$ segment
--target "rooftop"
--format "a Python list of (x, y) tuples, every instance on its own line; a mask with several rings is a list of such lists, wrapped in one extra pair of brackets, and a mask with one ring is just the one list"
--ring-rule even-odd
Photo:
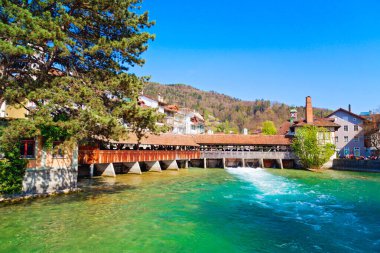
[(206, 145), (220, 144), (223, 145), (291, 145), (291, 140), (283, 135), (275, 135), (271, 136), (259, 135), (252, 135), (230, 134), (213, 134), (209, 135), (195, 135), (193, 136), (196, 143)]

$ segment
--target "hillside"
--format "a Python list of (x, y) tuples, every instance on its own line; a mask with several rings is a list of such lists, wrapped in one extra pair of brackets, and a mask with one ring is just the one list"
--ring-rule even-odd
[[(147, 83), (144, 89), (144, 94), (155, 97), (160, 93), (167, 102), (171, 104), (176, 104), (182, 107), (186, 107), (194, 109), (203, 114), (206, 120), (206, 125), (215, 131), (223, 131), (227, 132), (232, 131), (237, 132), (241, 132), (243, 128), (247, 128), (252, 132), (261, 128), (262, 121), (272, 120), (278, 128), (284, 121), (289, 119), (290, 112), (291, 107), (283, 103), (273, 102), (267, 100), (259, 99), (252, 101), (245, 101), (222, 94), (212, 91), (203, 91), (187, 85), (179, 84), (164, 85), (156, 83)], [(314, 108), (315, 115), (326, 115), (332, 111), (325, 109)], [(296, 107), (299, 118), (304, 116), (304, 107)]]

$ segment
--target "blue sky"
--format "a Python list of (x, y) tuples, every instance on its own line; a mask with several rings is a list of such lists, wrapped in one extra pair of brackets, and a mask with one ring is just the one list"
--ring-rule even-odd
[(358, 113), (380, 107), (380, 1), (326, 0), (267, 0), (263, 1), (249, 0), (232, 1), (220, 0), (195, 0), (191, 1), (167, 0), (144, 0), (143, 7), (157, 23), (150, 31), (156, 34), (156, 40), (150, 43), (148, 51), (142, 56), (147, 60), (143, 68), (137, 67), (131, 70), (140, 75), (150, 75), (153, 81), (165, 84), (178, 83), (188, 84), (203, 90), (213, 90), (245, 100), (261, 99), (262, 98), (294, 105), (303, 105), (306, 96), (312, 96), (314, 106), (334, 109), (352, 104), (353, 111)]

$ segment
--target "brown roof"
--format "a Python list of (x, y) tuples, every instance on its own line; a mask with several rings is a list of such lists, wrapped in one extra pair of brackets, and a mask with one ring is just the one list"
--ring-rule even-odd
[(49, 74), (54, 76), (61, 77), (65, 75), (65, 73), (60, 70), (55, 68), (51, 68), (48, 72)]
[(177, 105), (167, 105), (169, 106), (165, 106), (164, 108), (166, 111), (177, 112), (179, 111), (179, 109)]
[(277, 134), (280, 135), (286, 135), (288, 133), (291, 126), (291, 123), (288, 121), (287, 121), (282, 124), (281, 125), (278, 130)]
[(327, 118), (331, 117), (334, 114), (339, 111), (342, 111), (355, 117), (359, 118), (363, 120), (366, 120), (366, 118), (362, 116), (356, 114), (352, 112), (342, 108), (340, 108), (336, 110), (327, 116), (325, 117)]
[(307, 125), (311, 125), (319, 127), (333, 127), (337, 129), (341, 127), (340, 125), (333, 122), (334, 120), (335, 119), (327, 118), (315, 118), (313, 122), (311, 123), (306, 123), (306, 121), (304, 120), (299, 121), (295, 121), (292, 127), (301, 127)]
[(380, 114), (370, 114), (372, 115), (365, 117), (368, 119), (365, 121), (365, 125), (368, 126), (373, 125), (374, 130), (375, 129), (379, 128), (380, 120)]
[(228, 134), (213, 134), (209, 135), (195, 135), (193, 136), (196, 143), (206, 145), (212, 145), (216, 144), (225, 145), (290, 145), (291, 143), (290, 139), (285, 137), (284, 135), (275, 135), (271, 136), (257, 135), (250, 135)]
[(145, 97), (154, 101), (158, 102), (157, 99), (158, 98), (152, 98), (154, 97), (147, 95), (143, 94), (139, 96), (144, 97)]
[[(163, 134), (159, 135), (147, 134), (149, 135), (141, 140), (141, 144), (150, 145), (176, 146), (199, 146), (194, 140), (191, 135), (168, 134)], [(137, 144), (137, 138), (135, 134), (129, 134), (127, 138), (125, 139), (121, 139), (118, 141), (111, 141), (115, 143), (133, 144)]]

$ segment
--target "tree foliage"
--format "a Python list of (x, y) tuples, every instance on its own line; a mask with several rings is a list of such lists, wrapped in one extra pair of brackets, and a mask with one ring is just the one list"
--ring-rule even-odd
[[(19, 153), (14, 145), (23, 137), (43, 136), (44, 146), (52, 146), (52, 141), (59, 140), (74, 144), (79, 141), (93, 139), (118, 139), (129, 131), (144, 132), (149, 130), (156, 134), (162, 130), (154, 123), (159, 117), (155, 112), (139, 107), (138, 98), (146, 79), (129, 73), (130, 66), (145, 64), (141, 54), (147, 50), (149, 41), (153, 40), (155, 36), (146, 31), (155, 23), (149, 20), (147, 12), (141, 11), (142, 0), (83, 1), (73, 0), (38, 0), (34, 1), (0, 0), (0, 102), (6, 101), (7, 105), (16, 105), (27, 110), (27, 120), (19, 120), (11, 123), (2, 137), (2, 150), (10, 162), (18, 162)], [(6, 162), (3, 167), (10, 169), (13, 165)]]
[[(154, 24), (148, 18), (148, 13), (140, 11), (142, 0), (85, 1), (69, 0), (51, 1), (18, 1), (0, 0), (0, 49), (1, 83), (3, 84), (0, 88), (1, 97), (9, 104), (23, 106), (28, 112), (28, 123), (25, 127), (29, 130), (35, 130), (35, 134), (41, 134), (48, 143), (57, 138), (75, 141), (92, 138), (117, 139), (126, 132), (125, 124), (135, 125), (139, 122), (148, 122), (143, 126), (155, 132), (161, 131), (153, 123), (157, 117), (154, 112), (146, 111), (138, 105), (138, 96), (146, 80), (128, 72), (130, 66), (144, 64), (141, 54), (147, 50), (147, 43), (155, 37), (145, 30)], [(19, 129), (16, 125), (21, 123), (11, 124), (12, 131)]]
[[(295, 138), (293, 140), (292, 147), (295, 153), (298, 157), (305, 168), (320, 169), (331, 157), (335, 151), (335, 146), (327, 141), (329, 138), (330, 133), (325, 129), (307, 125), (303, 127), (298, 129), (297, 129)], [(322, 136), (322, 138), (318, 138), (318, 136)]]
[(277, 134), (277, 130), (275, 126), (273, 121), (264, 121), (262, 125), (262, 133), (265, 135), (275, 135)]
[[(2, 147), (3, 159), (0, 160), (0, 195), (7, 194), (11, 194), (20, 192), (22, 188), (22, 183), (23, 177), (25, 173), (26, 161), (25, 159), (20, 158), (19, 143), (6, 141), (6, 138), (13, 140), (20, 138), (16, 136), (11, 136), (17, 133), (14, 131), (7, 131), (5, 126), (1, 126), (0, 132)], [(26, 136), (31, 133), (24, 132)]]
[(374, 117), (372, 122), (368, 122), (365, 124), (364, 125), (364, 132), (366, 137), (367, 145), (376, 149), (377, 153), (380, 153), (380, 125), (376, 120)]

